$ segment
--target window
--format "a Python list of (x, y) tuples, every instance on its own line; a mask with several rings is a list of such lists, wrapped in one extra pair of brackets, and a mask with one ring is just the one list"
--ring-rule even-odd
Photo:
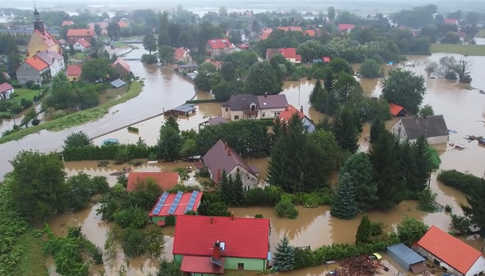
[(238, 263), (238, 270), (244, 270), (244, 263)]
[(234, 118), (234, 120), (239, 120), (239, 116), (237, 115), (235, 115)]
[(262, 115), (262, 117), (265, 117), (265, 112), (263, 112)]
[(228, 112), (228, 108), (226, 106), (225, 111)]
[(434, 262), (435, 265), (440, 265), (440, 262), (439, 261), (435, 259)]

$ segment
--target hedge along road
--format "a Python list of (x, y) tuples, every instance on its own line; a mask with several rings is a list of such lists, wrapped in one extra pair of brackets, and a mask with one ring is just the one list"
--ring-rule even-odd
[[(127, 101), (109, 108), (108, 113), (96, 120), (58, 131), (41, 130), (40, 132), (30, 134), (18, 140), (13, 140), (0, 145), (0, 182), (6, 173), (13, 169), (9, 161), (13, 159), (19, 151), (26, 150), (33, 150), (43, 152), (57, 151), (62, 149), (65, 138), (74, 132), (82, 131), (91, 137), (104, 133), (116, 128), (145, 118), (182, 104), (194, 96), (195, 90), (192, 84), (169, 70), (162, 69), (156, 66), (145, 66), (139, 61), (127, 61), (134, 75), (144, 80), (144, 85), (141, 92), (138, 96)], [(134, 58), (139, 58), (145, 53), (145, 49), (136, 49), (125, 56), (129, 59)]]

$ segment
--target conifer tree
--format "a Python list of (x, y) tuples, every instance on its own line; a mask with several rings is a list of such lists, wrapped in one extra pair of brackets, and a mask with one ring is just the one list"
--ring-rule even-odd
[(361, 221), (357, 230), (356, 237), (356, 244), (365, 243), (369, 243), (370, 239), (372, 228), (370, 220), (369, 220), (367, 215), (362, 217)]
[(239, 174), (239, 170), (236, 175), (235, 179), (232, 184), (233, 204), (237, 206), (241, 205), (243, 203), (244, 199), (243, 185), (240, 173)]
[(231, 196), (231, 188), (230, 177), (228, 177), (225, 171), (225, 169), (222, 173), (222, 177), (221, 179), (220, 186), (221, 196), (223, 200), (226, 204), (230, 204), (231, 202), (232, 197)]
[(277, 271), (290, 271), (294, 269), (295, 265), (295, 252), (294, 248), (289, 245), (288, 239), (285, 235), (278, 245), (276, 251), (274, 258), (273, 270)]
[(359, 130), (360, 126), (357, 123), (356, 117), (354, 115), (353, 111), (349, 108), (345, 108), (337, 115), (334, 126), (334, 131), (337, 142), (342, 148), (347, 150), (353, 153), (357, 151), (358, 147), (357, 140), (358, 142)]
[(357, 206), (355, 189), (351, 177), (348, 173), (344, 173), (340, 178), (335, 199), (334, 200), (331, 207), (331, 215), (339, 218), (346, 219), (350, 219), (356, 216), (358, 212), (358, 206)]
[(355, 185), (355, 190), (357, 195), (356, 199), (358, 206), (361, 211), (369, 210), (375, 206), (378, 200), (377, 193), (377, 185), (373, 177), (373, 170), (372, 165), (367, 154), (363, 153), (357, 153), (348, 158), (340, 171), (340, 176), (347, 172)]

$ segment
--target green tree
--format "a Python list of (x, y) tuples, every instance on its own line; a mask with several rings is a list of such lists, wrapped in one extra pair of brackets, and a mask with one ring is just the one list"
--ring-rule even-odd
[(166, 45), (170, 45), (169, 33), (168, 29), (169, 25), (168, 20), (168, 15), (165, 11), (164, 13), (160, 14), (160, 22), (159, 29), (158, 44), (159, 46)]
[(160, 138), (158, 142), (159, 151), (158, 158), (168, 161), (174, 161), (179, 157), (180, 151), (182, 144), (182, 140), (179, 132), (178, 125), (176, 121), (173, 117), (169, 117), (165, 123), (160, 130)]
[(366, 59), (362, 64), (360, 68), (360, 72), (363, 77), (368, 78), (376, 78), (381, 76), (381, 71), (379, 63), (377, 63), (377, 61), (373, 59)]
[(417, 140), (413, 147), (415, 159), (414, 161), (416, 165), (416, 170), (415, 174), (416, 182), (409, 185), (412, 191), (418, 192), (422, 191), (427, 187), (427, 183), (431, 175), (433, 168), (432, 161), (430, 158), (428, 148), (429, 146), (425, 138), (421, 136)]
[(373, 170), (372, 165), (367, 154), (363, 153), (358, 153), (349, 157), (345, 162), (343, 166), (340, 171), (340, 175), (347, 174), (355, 185), (355, 190), (357, 195), (356, 200), (360, 211), (371, 210), (376, 205), (378, 201), (377, 192), (377, 186), (373, 178)]
[(110, 22), (107, 27), (108, 35), (109, 36), (111, 40), (119, 40), (120, 36), (121, 36), (121, 32), (119, 24), (116, 22)]
[(80, 131), (79, 132), (75, 132), (68, 136), (64, 142), (64, 150), (69, 149), (86, 146), (90, 144), (90, 142), (89, 138), (84, 132)]
[(172, 62), (173, 61), (174, 49), (171, 47), (167, 45), (162, 45), (159, 45), (159, 54), (160, 62), (163, 64), (168, 64)]
[(288, 198), (282, 198), (275, 206), (275, 210), (278, 216), (281, 217), (286, 217), (291, 219), (295, 219), (298, 215), (298, 211), (292, 201)]
[(428, 105), (424, 105), (419, 111), (419, 117), (424, 118), (435, 115), (434, 114), (434, 110), (433, 112), (432, 106)]
[(396, 69), (391, 71), (383, 83), (383, 97), (389, 102), (401, 105), (409, 112), (416, 114), (418, 111), (419, 106), (422, 102), (425, 90), (424, 81), (423, 77), (415, 75), (414, 73), (400, 69)]
[(180, 271), (179, 266), (175, 263), (174, 262), (170, 263), (165, 260), (163, 260), (160, 264), (158, 275), (159, 276), (183, 276), (183, 272)]
[[(82, 69), (81, 79), (88, 82), (95, 82), (99, 80), (105, 81), (111, 79), (116, 74), (110, 64), (109, 60), (105, 59), (97, 58), (95, 59), (91, 59), (87, 61), (83, 64)], [(61, 73), (57, 76), (62, 75)]]
[(357, 230), (356, 237), (356, 244), (367, 243), (370, 241), (372, 229), (371, 223), (367, 215), (366, 215), (362, 217), (361, 221)]
[(360, 127), (359, 120), (355, 115), (353, 111), (348, 107), (346, 107), (338, 114), (335, 120), (333, 132), (334, 131), (337, 142), (342, 148), (347, 150), (353, 153), (357, 151), (358, 147), (357, 141), (358, 143), (359, 131)]
[(336, 16), (335, 8), (332, 6), (330, 6), (327, 10), (327, 14), (330, 21), (336, 20), (335, 19), (335, 14)]
[(470, 207), (464, 207), (463, 209), (466, 216), (469, 217), (473, 225), (479, 229), (479, 233), (483, 238), (485, 235), (485, 200), (484, 202), (485, 194), (485, 180), (481, 179), (481, 184), (472, 186), (471, 192), (466, 194), (468, 205), (469, 203)]
[(285, 235), (278, 245), (275, 253), (273, 266), (273, 270), (278, 271), (290, 271), (294, 269), (295, 265), (295, 251), (293, 247), (289, 245), (289, 243), (288, 239)]
[(266, 93), (275, 94), (281, 91), (282, 87), (282, 82), (278, 81), (276, 73), (268, 62), (259, 62), (252, 65), (249, 70), (248, 76), (246, 82), (246, 86), (245, 90), (251, 94), (262, 95)]
[(143, 45), (146, 50), (149, 51), (150, 56), (153, 50), (154, 51), (155, 51), (157, 47), (157, 42), (154, 36), (150, 33), (151, 34), (146, 35), (143, 40)]
[(375, 143), (382, 133), (386, 133), (388, 131), (385, 129), (385, 125), (383, 121), (379, 118), (378, 118), (372, 123), (370, 131), (370, 140), (371, 144), (374, 143)]
[(24, 217), (33, 222), (41, 222), (50, 216), (63, 211), (66, 205), (66, 190), (64, 167), (63, 163), (57, 154), (53, 153), (49, 154), (43, 154), (36, 152), (23, 151), (19, 153), (11, 163), (14, 169), (12, 173), (12, 196), (17, 209)]
[(345, 173), (339, 178), (339, 182), (336, 195), (331, 207), (331, 215), (339, 218), (346, 219), (350, 219), (356, 216), (359, 212), (356, 199), (355, 184), (354, 184), (350, 175)]
[(422, 221), (417, 220), (413, 218), (405, 217), (397, 227), (398, 236), (401, 242), (405, 243), (406, 245), (411, 246), (415, 243), (427, 232), (428, 228)]
[(345, 59), (341, 58), (335, 58), (330, 61), (329, 66), (332, 72), (336, 74), (343, 72), (347, 73), (348, 74), (353, 74), (353, 70), (351, 66)]

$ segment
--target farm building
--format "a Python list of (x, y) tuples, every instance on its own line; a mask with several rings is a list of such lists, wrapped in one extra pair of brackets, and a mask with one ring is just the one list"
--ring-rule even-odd
[(444, 143), (448, 142), (449, 136), (448, 128), (442, 115), (435, 115), (424, 118), (414, 117), (415, 116), (401, 118), (396, 124), (392, 126), (391, 132), (402, 141), (408, 140), (411, 142), (415, 142), (419, 137), (424, 136), (429, 144), (437, 144)]
[(481, 252), (475, 249), (469, 245), (443, 231), (437, 227), (432, 226), (428, 231), (417, 243), (416, 249), (420, 254), (424, 256), (429, 260), (433, 262), (452, 274), (467, 276), (472, 276), (485, 273), (485, 259)]
[(184, 104), (179, 106), (178, 106), (165, 112), (164, 111), (164, 115), (175, 116), (188, 116), (195, 113), (196, 112), (196, 108), (194, 104)]
[(388, 247), (387, 252), (392, 259), (397, 263), (408, 271), (412, 271), (414, 273), (422, 273), (426, 269), (425, 264), (425, 259), (414, 251), (405, 245), (401, 243), (397, 244)]
[(178, 173), (174, 172), (131, 172), (128, 176), (127, 191), (131, 191), (135, 190), (136, 186), (140, 183), (144, 182), (148, 180), (154, 181), (164, 192), (171, 189), (178, 184), (179, 178)]
[(181, 271), (190, 275), (206, 275), (223, 274), (225, 269), (230, 270), (265, 271), (267, 266), (269, 254), (269, 239), (270, 225), (268, 219), (224, 217), (190, 216), (183, 215), (177, 218), (173, 246), (173, 250), (174, 260), (181, 265)]
[(198, 191), (184, 193), (182, 192), (172, 193), (164, 192), (159, 198), (149, 215), (152, 221), (157, 224), (161, 226), (165, 225), (165, 218), (168, 216), (174, 216), (183, 215), (190, 211), (196, 212), (200, 204), (203, 193)]

